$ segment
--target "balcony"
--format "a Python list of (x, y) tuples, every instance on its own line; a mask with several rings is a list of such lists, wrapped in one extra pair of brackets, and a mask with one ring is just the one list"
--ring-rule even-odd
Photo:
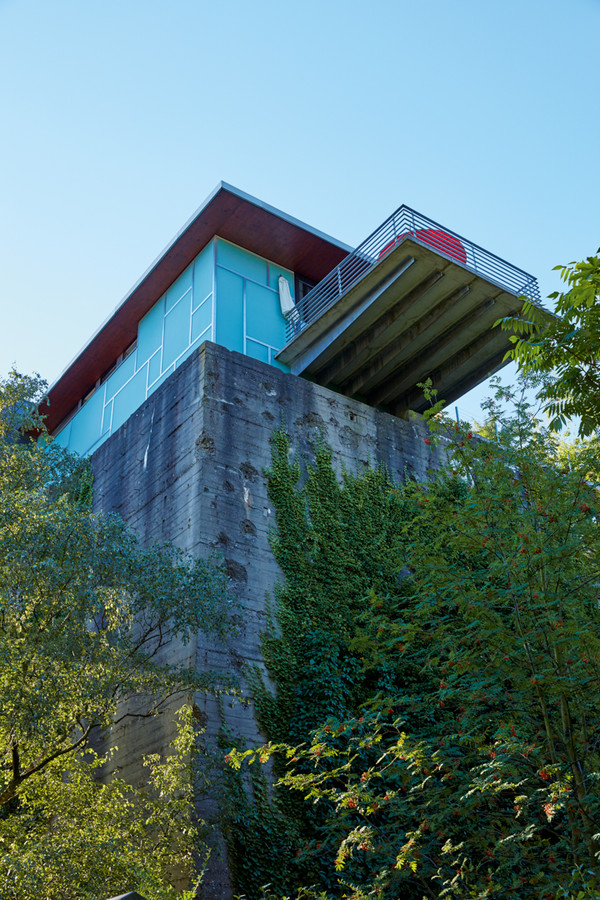
[(532, 276), (406, 206), (402, 206), (324, 278), (296, 306), (288, 318), (287, 343), (277, 356), (292, 372), (397, 415), (405, 415), (408, 410), (422, 411), (426, 405), (417, 384), (430, 376), (442, 399), (450, 403), (500, 368), (509, 345), (507, 334), (492, 327), (497, 319), (520, 312), (523, 296), (539, 301), (538, 283)]

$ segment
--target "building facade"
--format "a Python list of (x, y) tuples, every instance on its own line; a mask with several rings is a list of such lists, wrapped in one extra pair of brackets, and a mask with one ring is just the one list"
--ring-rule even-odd
[[(245, 702), (199, 698), (208, 738), (214, 742), (222, 725), (252, 742), (260, 741), (244, 667), (261, 665), (261, 635), (267, 624), (266, 598), (280, 574), (269, 548), (269, 533), (274, 525), (264, 471), (269, 466), (271, 433), (283, 425), (298, 457), (310, 457), (314, 440), (326, 440), (338, 465), (354, 472), (380, 462), (399, 481), (408, 474), (422, 481), (439, 462), (439, 450), (425, 443), (426, 425), (406, 412), (424, 408), (418, 383), (429, 376), (449, 403), (501, 365), (507, 346), (505, 333), (491, 328), (496, 318), (519, 311), (522, 293), (536, 297), (536, 280), (469, 241), (402, 206), (355, 250), (225, 184), (218, 187), (50, 389), (47, 423), (59, 444), (91, 458), (94, 473), (94, 502), (98, 510), (118, 512), (146, 542), (171, 541), (192, 555), (221, 554), (239, 601), (239, 634), (227, 645), (215, 644), (201, 634), (184, 646), (174, 638), (165, 651), (171, 663), (237, 673)], [(153, 723), (124, 719), (112, 737), (119, 749), (112, 762), (131, 781), (142, 777), (141, 754), (164, 750), (171, 736), (169, 718)], [(204, 898), (231, 898), (226, 848), (220, 843), (205, 882)], [(219, 813), (215, 798), (206, 800), (201, 812), (210, 817)]]

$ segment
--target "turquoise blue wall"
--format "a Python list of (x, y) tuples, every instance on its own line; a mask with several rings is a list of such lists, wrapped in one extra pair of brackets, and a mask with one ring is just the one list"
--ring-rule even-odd
[(293, 273), (224, 240), (216, 238), (216, 342), (230, 349), (235, 350), (288, 371), (288, 368), (275, 359), (276, 352), (284, 346), (286, 323), (280, 307), (278, 281), (280, 275), (286, 276), (293, 296), (294, 286)]
[(285, 345), (285, 321), (279, 304), (278, 277), (284, 274), (293, 293), (294, 287), (293, 273), (217, 237), (196, 258), (139, 323), (136, 348), (91, 395), (70, 420), (54, 436), (60, 444), (82, 455), (90, 454), (119, 427), (174, 370), (183, 361), (207, 339), (288, 371), (275, 358), (275, 353)]

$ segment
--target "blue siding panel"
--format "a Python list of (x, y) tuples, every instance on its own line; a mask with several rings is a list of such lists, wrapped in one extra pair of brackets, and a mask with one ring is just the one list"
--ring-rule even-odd
[(247, 355), (265, 363), (269, 363), (269, 348), (263, 344), (261, 344), (248, 338), (246, 344), (246, 349)]
[(266, 285), (267, 281), (267, 262), (266, 260), (239, 247), (222, 240), (223, 239), (217, 239), (217, 264), (221, 265), (238, 273), (245, 277)]
[(54, 435), (54, 440), (61, 446), (68, 449), (70, 438), (72, 421), (70, 421), (62, 430)]
[(167, 312), (180, 300), (187, 291), (192, 289), (193, 283), (193, 265), (190, 265), (177, 279), (167, 291), (165, 295), (165, 308)]
[(269, 268), (269, 281), (268, 286), (275, 290), (279, 291), (279, 282), (278, 280), (280, 275), (284, 276), (288, 282), (292, 298), (295, 298), (295, 289), (294, 276), (293, 272), (282, 268), (273, 263), (270, 263)]
[[(276, 351), (285, 344), (285, 320), (280, 311), (278, 278), (283, 273), (293, 292), (294, 274), (222, 239), (213, 239), (138, 324), (137, 348), (91, 396), (56, 437), (59, 444), (81, 454), (91, 453), (132, 414), (158, 386), (164, 382), (181, 362), (197, 350), (204, 340), (213, 340), (228, 348), (289, 371), (274, 359)], [(220, 264), (215, 268), (215, 249)]]
[(147, 393), (149, 397), (151, 393), (152, 393), (173, 373), (175, 369), (175, 365), (173, 363), (149, 389)]
[(148, 362), (148, 375), (147, 382), (149, 387), (160, 375), (161, 371), (161, 351), (159, 350), (152, 356)]
[(271, 289), (248, 282), (246, 286), (246, 330), (247, 336), (261, 341), (279, 349), (285, 345), (285, 319), (281, 312), (279, 294)]
[(216, 338), (216, 342), (232, 350), (243, 352), (243, 278), (217, 266)]
[(136, 354), (135, 352), (125, 359), (121, 364), (111, 375), (106, 382), (106, 402), (132, 377), (135, 370), (135, 364)]
[[(204, 302), (192, 315), (192, 326), (191, 339), (193, 343), (212, 323), (212, 294)], [(205, 338), (210, 340), (210, 337)]]
[(104, 408), (103, 414), (102, 425), (102, 435), (108, 435), (111, 429), (112, 415), (113, 401), (111, 400)]
[(104, 405), (104, 389), (102, 388), (95, 392), (74, 417), (71, 423), (71, 431), (69, 443), (69, 449), (82, 455), (86, 454), (93, 445), (99, 438), (101, 434), (103, 409)]
[(146, 367), (138, 371), (114, 398), (114, 405), (112, 423), (112, 432), (113, 434), (146, 399)]
[(194, 263), (193, 290), (194, 290), (193, 303), (193, 308), (196, 309), (213, 290), (214, 252), (214, 242), (212, 242), (199, 254)]
[(163, 369), (169, 366), (189, 346), (190, 338), (191, 294), (189, 290), (165, 316), (164, 324)]
[(138, 368), (151, 357), (154, 352), (161, 346), (163, 335), (164, 301), (162, 297), (141, 320), (138, 327), (138, 337), (137, 352)]

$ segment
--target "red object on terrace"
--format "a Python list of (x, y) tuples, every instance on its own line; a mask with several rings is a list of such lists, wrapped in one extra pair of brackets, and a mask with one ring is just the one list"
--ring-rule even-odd
[(427, 229), (417, 229), (414, 235), (409, 232), (399, 235), (387, 244), (379, 253), (378, 258), (381, 258), (405, 238), (413, 236), (437, 250), (440, 250), (448, 256), (463, 264), (467, 264), (467, 258), (465, 249), (463, 245), (458, 239), (444, 231), (437, 229), (425, 228)]

